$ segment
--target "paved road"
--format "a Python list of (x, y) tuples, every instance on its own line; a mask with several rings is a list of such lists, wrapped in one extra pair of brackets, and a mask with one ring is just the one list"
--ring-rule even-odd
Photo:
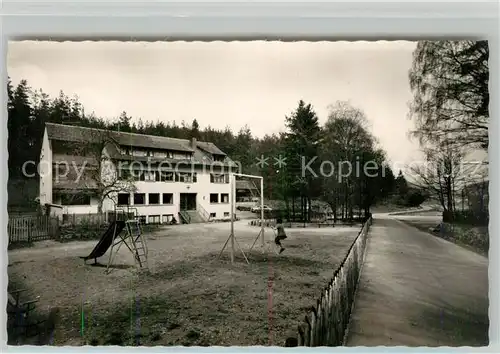
[(380, 215), (375, 217), (369, 236), (366, 257), (355, 302), (347, 339), (346, 346), (479, 346), (488, 345), (488, 262), (487, 258), (409, 226), (393, 218)]

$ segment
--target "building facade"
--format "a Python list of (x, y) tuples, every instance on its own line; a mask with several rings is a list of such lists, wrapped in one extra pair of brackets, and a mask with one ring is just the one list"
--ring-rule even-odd
[(206, 142), (136, 134), (57, 124), (46, 123), (40, 158), (39, 172), (40, 176), (40, 204), (49, 206), (64, 219), (65, 215), (81, 215), (114, 212), (118, 209), (135, 213), (146, 223), (169, 223), (174, 219), (178, 222), (200, 222), (212, 220), (230, 219), (230, 191), (229, 174), (238, 170), (238, 165), (212, 143)]

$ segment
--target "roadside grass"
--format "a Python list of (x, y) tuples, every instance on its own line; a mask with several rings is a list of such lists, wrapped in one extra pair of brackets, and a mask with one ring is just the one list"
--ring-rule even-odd
[(454, 243), (487, 257), (489, 249), (489, 239), (488, 226), (475, 226), (460, 224), (441, 223), (441, 225), (437, 231), (434, 231), (438, 225), (434, 222), (426, 221), (400, 220), (407, 224), (415, 227), (422, 231), (430, 233), (436, 237), (440, 237)]

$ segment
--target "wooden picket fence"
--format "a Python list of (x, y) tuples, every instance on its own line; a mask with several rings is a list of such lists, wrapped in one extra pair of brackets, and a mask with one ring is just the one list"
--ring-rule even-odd
[(58, 238), (59, 226), (59, 222), (57, 218), (48, 216), (29, 215), (27, 216), (9, 216), (8, 225), (8, 230), (9, 244), (23, 242), (31, 242), (43, 240), (54, 239)]
[(312, 306), (306, 315), (303, 323), (298, 326), (297, 346), (303, 346), (313, 347), (322, 346), (342, 346), (351, 314), (351, 310), (364, 256), (368, 231), (373, 219), (369, 218), (364, 224), (360, 232), (351, 246), (346, 256), (323, 291), (315, 306)]

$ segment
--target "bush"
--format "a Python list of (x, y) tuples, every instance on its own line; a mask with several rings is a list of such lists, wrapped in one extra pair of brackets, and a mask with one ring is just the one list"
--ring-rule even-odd
[(411, 208), (420, 206), (428, 197), (422, 191), (418, 190), (410, 190), (409, 192), (403, 195), (399, 195), (395, 196), (394, 201), (395, 204), (401, 206), (407, 207), (411, 207)]
[(410, 207), (417, 207), (421, 205), (426, 199), (426, 197), (419, 191), (413, 191), (408, 194), (406, 198), (406, 205)]
[(91, 225), (85, 224), (83, 225), (70, 225), (61, 227), (60, 232), (60, 241), (81, 240), (93, 240), (101, 238), (103, 234), (107, 229), (108, 225), (104, 224), (99, 226), (97, 225)]
[(486, 211), (479, 211), (468, 210), (464, 211), (455, 211), (454, 213), (447, 211), (443, 212), (443, 222), (452, 222), (458, 224), (470, 225), (475, 226), (487, 226), (489, 222), (489, 213)]

